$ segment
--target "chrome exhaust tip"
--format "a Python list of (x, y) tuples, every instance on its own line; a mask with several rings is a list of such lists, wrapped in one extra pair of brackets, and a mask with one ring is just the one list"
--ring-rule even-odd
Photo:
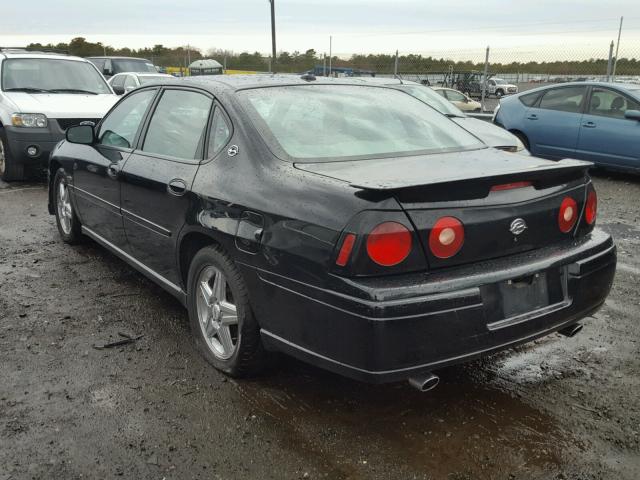
[(569, 338), (573, 337), (583, 329), (582, 325), (578, 323), (571, 325), (560, 330), (559, 331), (560, 334)]
[(423, 375), (412, 377), (408, 379), (409, 384), (421, 392), (425, 392), (429, 391), (433, 389), (438, 385), (440, 380), (438, 376), (430, 372)]

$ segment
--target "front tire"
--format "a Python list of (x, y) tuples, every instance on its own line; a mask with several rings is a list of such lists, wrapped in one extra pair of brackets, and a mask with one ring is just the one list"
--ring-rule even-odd
[(63, 168), (59, 168), (56, 172), (52, 185), (54, 192), (53, 196), (57, 227), (61, 237), (65, 243), (72, 244), (77, 244), (82, 240), (81, 225), (71, 203), (70, 192), (66, 174)]
[(499, 90), (501, 89), (497, 90), (496, 90), (495, 94), (496, 98), (500, 99), (504, 94), (503, 90)]
[(0, 178), (4, 181), (10, 181), (25, 180), (25, 172), (24, 165), (16, 161), (13, 157), (10, 151), (6, 133), (2, 127), (0, 127)]
[(243, 377), (258, 373), (263, 369), (265, 362), (265, 352), (261, 341), (259, 325), (255, 319), (249, 301), (247, 288), (240, 273), (232, 261), (219, 247), (204, 247), (194, 257), (189, 268), (187, 305), (192, 333), (196, 344), (209, 363), (221, 371), (233, 377)]

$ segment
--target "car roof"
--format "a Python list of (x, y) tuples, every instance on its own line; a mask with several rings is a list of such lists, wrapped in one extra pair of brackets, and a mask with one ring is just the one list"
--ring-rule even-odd
[(4, 56), (4, 58), (28, 58), (49, 59), (70, 60), (75, 61), (86, 62), (87, 60), (83, 58), (69, 55), (61, 53), (54, 53), (30, 51), (23, 51), (16, 49), (15, 50), (11, 49), (12, 50), (0, 50), (0, 57)]
[[(402, 83), (389, 78), (387, 82), (371, 82), (369, 77), (326, 77), (309, 75), (287, 74), (244, 74), (242, 75), (220, 75), (185, 77), (178, 79), (181, 83), (213, 91), (225, 90), (231, 92), (245, 89), (271, 87), (284, 86), (311, 85), (346, 85), (392, 87)], [(177, 82), (172, 82), (170, 86), (175, 86)], [(403, 80), (403, 84), (410, 83)]]
[(634, 95), (638, 96), (637, 90), (640, 90), (640, 84), (636, 83), (613, 82), (597, 81), (576, 81), (572, 82), (556, 83), (548, 85), (544, 85), (537, 88), (521, 92), (517, 95), (514, 95), (514, 97), (523, 95), (552, 88), (558, 88), (572, 86), (588, 86), (611, 87), (616, 88), (621, 90), (632, 91)]
[(148, 59), (140, 57), (136, 57), (116, 56), (91, 56), (85, 58), (90, 59), (119, 59), (134, 60), (138, 60), (145, 61), (151, 63)]

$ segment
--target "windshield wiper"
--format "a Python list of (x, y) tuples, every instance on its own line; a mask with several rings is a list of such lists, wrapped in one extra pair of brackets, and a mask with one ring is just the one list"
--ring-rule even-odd
[(98, 92), (91, 91), (80, 89), (53, 89), (48, 91), (55, 93), (72, 93), (85, 94), (98, 95)]
[(14, 88), (8, 88), (3, 90), (6, 92), (20, 92), (39, 93), (50, 93), (50, 91), (49, 90), (31, 87), (18, 87)]

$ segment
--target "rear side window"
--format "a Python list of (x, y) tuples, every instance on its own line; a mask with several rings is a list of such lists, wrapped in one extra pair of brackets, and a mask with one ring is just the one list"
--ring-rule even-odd
[(526, 106), (530, 107), (534, 105), (540, 96), (541, 94), (540, 92), (537, 92), (533, 93), (527, 94), (519, 96), (519, 100)]
[(151, 101), (156, 94), (156, 90), (145, 90), (131, 95), (122, 100), (110, 113), (104, 120), (101, 126), (98, 136), (100, 145), (111, 146), (125, 148), (131, 148), (140, 124)]
[(231, 128), (225, 116), (222, 112), (220, 108), (216, 108), (214, 115), (213, 124), (209, 140), (208, 153), (208, 157), (213, 157), (225, 146), (231, 135)]
[(544, 109), (568, 112), (575, 113), (579, 112), (586, 93), (586, 87), (578, 86), (580, 87), (566, 87), (547, 90), (543, 95), (540, 102), (539, 108)]
[(206, 95), (195, 92), (182, 90), (167, 90), (163, 94), (161, 99), (157, 106), (150, 122), (142, 150), (146, 152), (185, 159), (195, 159), (201, 157), (204, 136), (212, 104), (212, 99)]

